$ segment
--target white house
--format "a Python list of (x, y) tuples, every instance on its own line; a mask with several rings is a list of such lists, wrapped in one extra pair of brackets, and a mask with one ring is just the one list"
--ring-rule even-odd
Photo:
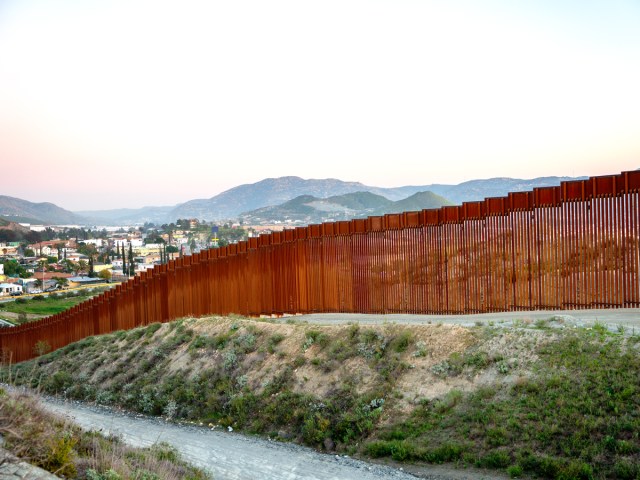
[(67, 254), (67, 260), (73, 261), (74, 262), (78, 262), (81, 260), (88, 261), (89, 257), (83, 254), (77, 253), (69, 253), (71, 254)]
[(80, 240), (78, 243), (91, 244), (95, 245), (97, 247), (102, 247), (103, 245), (103, 239), (99, 238), (95, 239)]
[(2, 283), (0, 283), (0, 296), (7, 296), (13, 294), (21, 294), (22, 292), (22, 286), (18, 284)]

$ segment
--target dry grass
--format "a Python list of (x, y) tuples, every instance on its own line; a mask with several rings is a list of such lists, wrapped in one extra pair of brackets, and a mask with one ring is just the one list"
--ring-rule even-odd
[(3, 447), (21, 459), (65, 478), (126, 480), (130, 479), (165, 480), (191, 479), (196, 480), (209, 478), (205, 473), (182, 462), (174, 449), (166, 444), (159, 444), (147, 449), (132, 448), (127, 446), (115, 437), (105, 437), (95, 432), (85, 432), (72, 423), (43, 410), (39, 405), (36, 397), (24, 393), (16, 394), (0, 389), (0, 433), (5, 441)]

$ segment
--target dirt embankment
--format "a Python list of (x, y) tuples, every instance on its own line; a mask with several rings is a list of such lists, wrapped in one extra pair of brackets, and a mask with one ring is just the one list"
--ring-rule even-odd
[[(298, 317), (260, 321), (236, 317), (193, 318), (90, 338), (12, 368), (13, 379), (70, 398), (172, 419), (187, 424), (260, 434), (273, 440), (297, 441), (331, 453), (394, 459), (399, 462), (449, 463), (466, 468), (475, 466), (497, 469), (517, 477), (525, 472), (538, 476), (579, 475), (596, 472), (633, 472), (639, 458), (625, 432), (622, 420), (619, 441), (600, 428), (601, 422), (595, 420), (581, 430), (575, 428), (588, 400), (592, 412), (614, 407), (632, 418), (639, 418), (640, 405), (628, 401), (633, 391), (623, 386), (640, 371), (635, 359), (640, 342), (634, 331), (619, 325), (612, 329), (598, 322), (587, 326), (567, 316), (553, 315), (535, 319), (515, 318), (464, 325), (439, 323), (404, 324), (382, 321), (372, 324), (348, 323), (314, 324)], [(616, 394), (607, 364), (619, 365), (620, 398), (605, 395)], [(574, 437), (575, 453), (558, 450), (567, 441), (557, 437), (560, 423), (564, 438)], [(602, 444), (585, 443), (580, 439), (602, 436)]]

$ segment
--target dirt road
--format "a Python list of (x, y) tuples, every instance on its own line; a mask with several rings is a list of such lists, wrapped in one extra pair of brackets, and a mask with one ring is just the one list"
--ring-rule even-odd
[[(323, 454), (307, 448), (201, 427), (177, 425), (154, 418), (135, 416), (97, 407), (89, 407), (73, 402), (64, 402), (48, 399), (42, 404), (51, 411), (69, 417), (85, 429), (99, 430), (106, 434), (113, 433), (122, 437), (124, 441), (135, 446), (149, 446), (156, 442), (164, 441), (176, 447), (187, 461), (211, 471), (215, 480), (251, 480), (255, 479), (266, 480), (409, 480), (417, 478), (400, 470), (384, 466), (366, 463), (343, 456)], [(423, 478), (444, 479), (452, 478), (439, 475), (433, 475)]]
[(413, 324), (431, 324), (444, 323), (471, 326), (480, 324), (485, 325), (500, 325), (507, 326), (512, 325), (518, 321), (527, 322), (535, 322), (539, 320), (560, 320), (568, 325), (583, 326), (590, 326), (597, 322), (605, 324), (613, 330), (621, 326), (627, 329), (635, 329), (640, 332), (640, 308), (622, 309), (565, 310), (501, 312), (481, 314), (459, 315), (432, 315), (398, 314), (375, 315), (369, 314), (341, 314), (337, 313), (302, 315), (281, 318), (279, 321), (285, 322), (291, 319), (304, 322), (329, 325), (351, 322), (374, 324), (392, 323)]

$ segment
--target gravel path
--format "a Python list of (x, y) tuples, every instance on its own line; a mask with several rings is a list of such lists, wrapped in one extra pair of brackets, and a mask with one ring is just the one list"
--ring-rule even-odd
[(302, 315), (281, 317), (278, 321), (285, 322), (292, 320), (317, 324), (339, 324), (353, 322), (368, 324), (397, 323), (402, 324), (431, 324), (443, 323), (470, 326), (481, 324), (487, 325), (491, 324), (508, 326), (517, 321), (534, 322), (538, 320), (560, 320), (568, 325), (583, 326), (588, 326), (598, 322), (604, 323), (614, 330), (620, 326), (640, 332), (640, 308), (629, 308), (625, 309), (562, 310), (501, 312), (481, 314), (459, 315), (433, 315), (399, 314), (374, 315), (370, 314), (344, 314), (338, 313)]
[[(97, 407), (90, 407), (74, 402), (63, 402), (51, 399), (43, 400), (43, 406), (49, 410), (68, 417), (85, 429), (99, 430), (106, 434), (112, 433), (118, 435), (126, 442), (134, 446), (149, 446), (154, 443), (164, 441), (176, 447), (187, 461), (210, 471), (215, 479), (252, 480), (295, 480), (299, 479), (314, 480), (415, 480), (415, 476), (390, 467), (367, 463), (344, 456), (321, 454), (311, 449), (218, 430), (211, 430), (207, 428), (172, 424), (159, 419), (132, 415)], [(423, 478), (444, 479), (450, 478), (437, 475)]]

